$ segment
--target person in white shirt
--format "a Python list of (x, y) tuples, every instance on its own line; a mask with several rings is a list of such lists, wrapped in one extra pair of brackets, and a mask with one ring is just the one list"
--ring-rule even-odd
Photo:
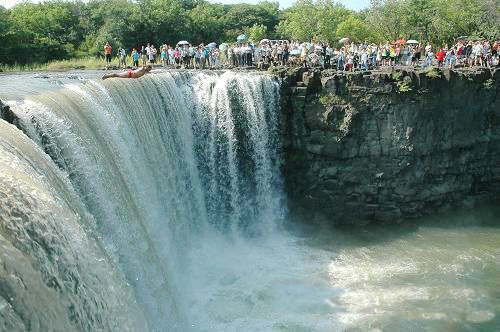
[(149, 50), (148, 54), (148, 58), (151, 65), (154, 64), (155, 58), (155, 50), (153, 45), (152, 45), (147, 49)]
[(261, 56), (262, 50), (259, 45), (256, 45), (254, 48), (254, 60), (256, 64), (259, 64), (261, 60)]
[(360, 55), (361, 69), (367, 71), (368, 69), (368, 55), (366, 51), (367, 50), (362, 50), (364, 51), (361, 51)]
[(333, 55), (333, 50), (329, 44), (328, 44), (326, 48), (325, 54), (325, 58), (324, 63), (325, 61), (325, 67), (328, 68), (330, 67), (331, 63), (331, 59)]
[(126, 66), (126, 52), (124, 48), (120, 48), (118, 53), (119, 55), (119, 67), (125, 68)]

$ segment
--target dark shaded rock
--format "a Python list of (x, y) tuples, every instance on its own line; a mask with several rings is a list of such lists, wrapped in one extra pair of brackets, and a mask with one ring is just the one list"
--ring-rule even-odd
[(0, 100), (0, 119), (2, 119), (18, 127), (20, 125), (19, 121), (17, 117), (13, 112), (8, 105), (4, 103)]
[(338, 222), (388, 221), (421, 216), (460, 207), (469, 208), (480, 202), (500, 199), (500, 111), (497, 100), (499, 89), (498, 70), (478, 69), (444, 70), (416, 71), (399, 69), (348, 74), (326, 71), (300, 69), (293, 72), (281, 72), (283, 125), (286, 160), (284, 170), (291, 210), (309, 220), (324, 220)]

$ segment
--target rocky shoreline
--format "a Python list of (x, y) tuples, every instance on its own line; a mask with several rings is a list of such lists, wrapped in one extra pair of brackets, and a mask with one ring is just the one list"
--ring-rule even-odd
[(291, 213), (309, 221), (344, 223), (376, 221), (394, 221), (419, 217), (458, 208), (471, 208), (483, 202), (500, 200), (500, 110), (498, 100), (500, 70), (492, 71), (485, 69), (441, 70), (436, 68), (426, 71), (395, 69), (388, 71), (343, 73), (326, 70), (289, 69), (274, 72), (282, 81), (283, 134), (285, 157), (284, 172)]

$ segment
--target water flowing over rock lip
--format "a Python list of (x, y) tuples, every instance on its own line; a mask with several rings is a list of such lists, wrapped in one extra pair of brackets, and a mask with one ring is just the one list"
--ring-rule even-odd
[[(76, 192), (81, 204), (95, 220), (93, 227), (101, 237), (112, 266), (116, 265), (134, 291), (135, 299), (142, 307), (152, 329), (161, 330), (167, 327), (180, 330), (190, 330), (191, 321), (210, 321), (210, 316), (193, 318), (189, 313), (195, 301), (203, 313), (209, 297), (199, 299), (195, 290), (203, 287), (203, 282), (190, 275), (198, 264), (189, 264), (191, 250), (196, 250), (197, 238), (224, 234), (233, 238), (255, 237), (272, 231), (283, 216), (281, 179), (279, 175), (279, 138), (277, 134), (279, 95), (278, 83), (268, 75), (225, 72), (194, 73), (177, 71), (159, 71), (135, 80), (110, 79), (103, 82), (94, 76), (58, 74), (30, 78), (35, 81), (21, 85), (15, 81), (9, 82), (12, 91), (20, 90), (6, 105), (2, 104), (2, 117), (18, 126), (46, 157), (50, 156), (53, 168), (58, 169), (69, 179), (67, 184)], [(93, 329), (99, 329), (102, 318), (91, 310), (86, 319), (72, 318), (74, 324), (88, 324)], [(96, 301), (84, 296), (81, 301), (104, 303), (105, 313), (114, 312), (114, 302), (105, 303), (105, 293), (97, 290)], [(73, 315), (72, 309), (61, 305), (69, 317)], [(9, 226), (12, 220), (0, 220)]]

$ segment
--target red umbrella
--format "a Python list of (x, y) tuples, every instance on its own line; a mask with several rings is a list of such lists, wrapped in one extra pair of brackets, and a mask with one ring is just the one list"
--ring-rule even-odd
[(400, 39), (402, 40), (399, 40), (395, 41), (395, 44), (403, 44), (407, 41)]

